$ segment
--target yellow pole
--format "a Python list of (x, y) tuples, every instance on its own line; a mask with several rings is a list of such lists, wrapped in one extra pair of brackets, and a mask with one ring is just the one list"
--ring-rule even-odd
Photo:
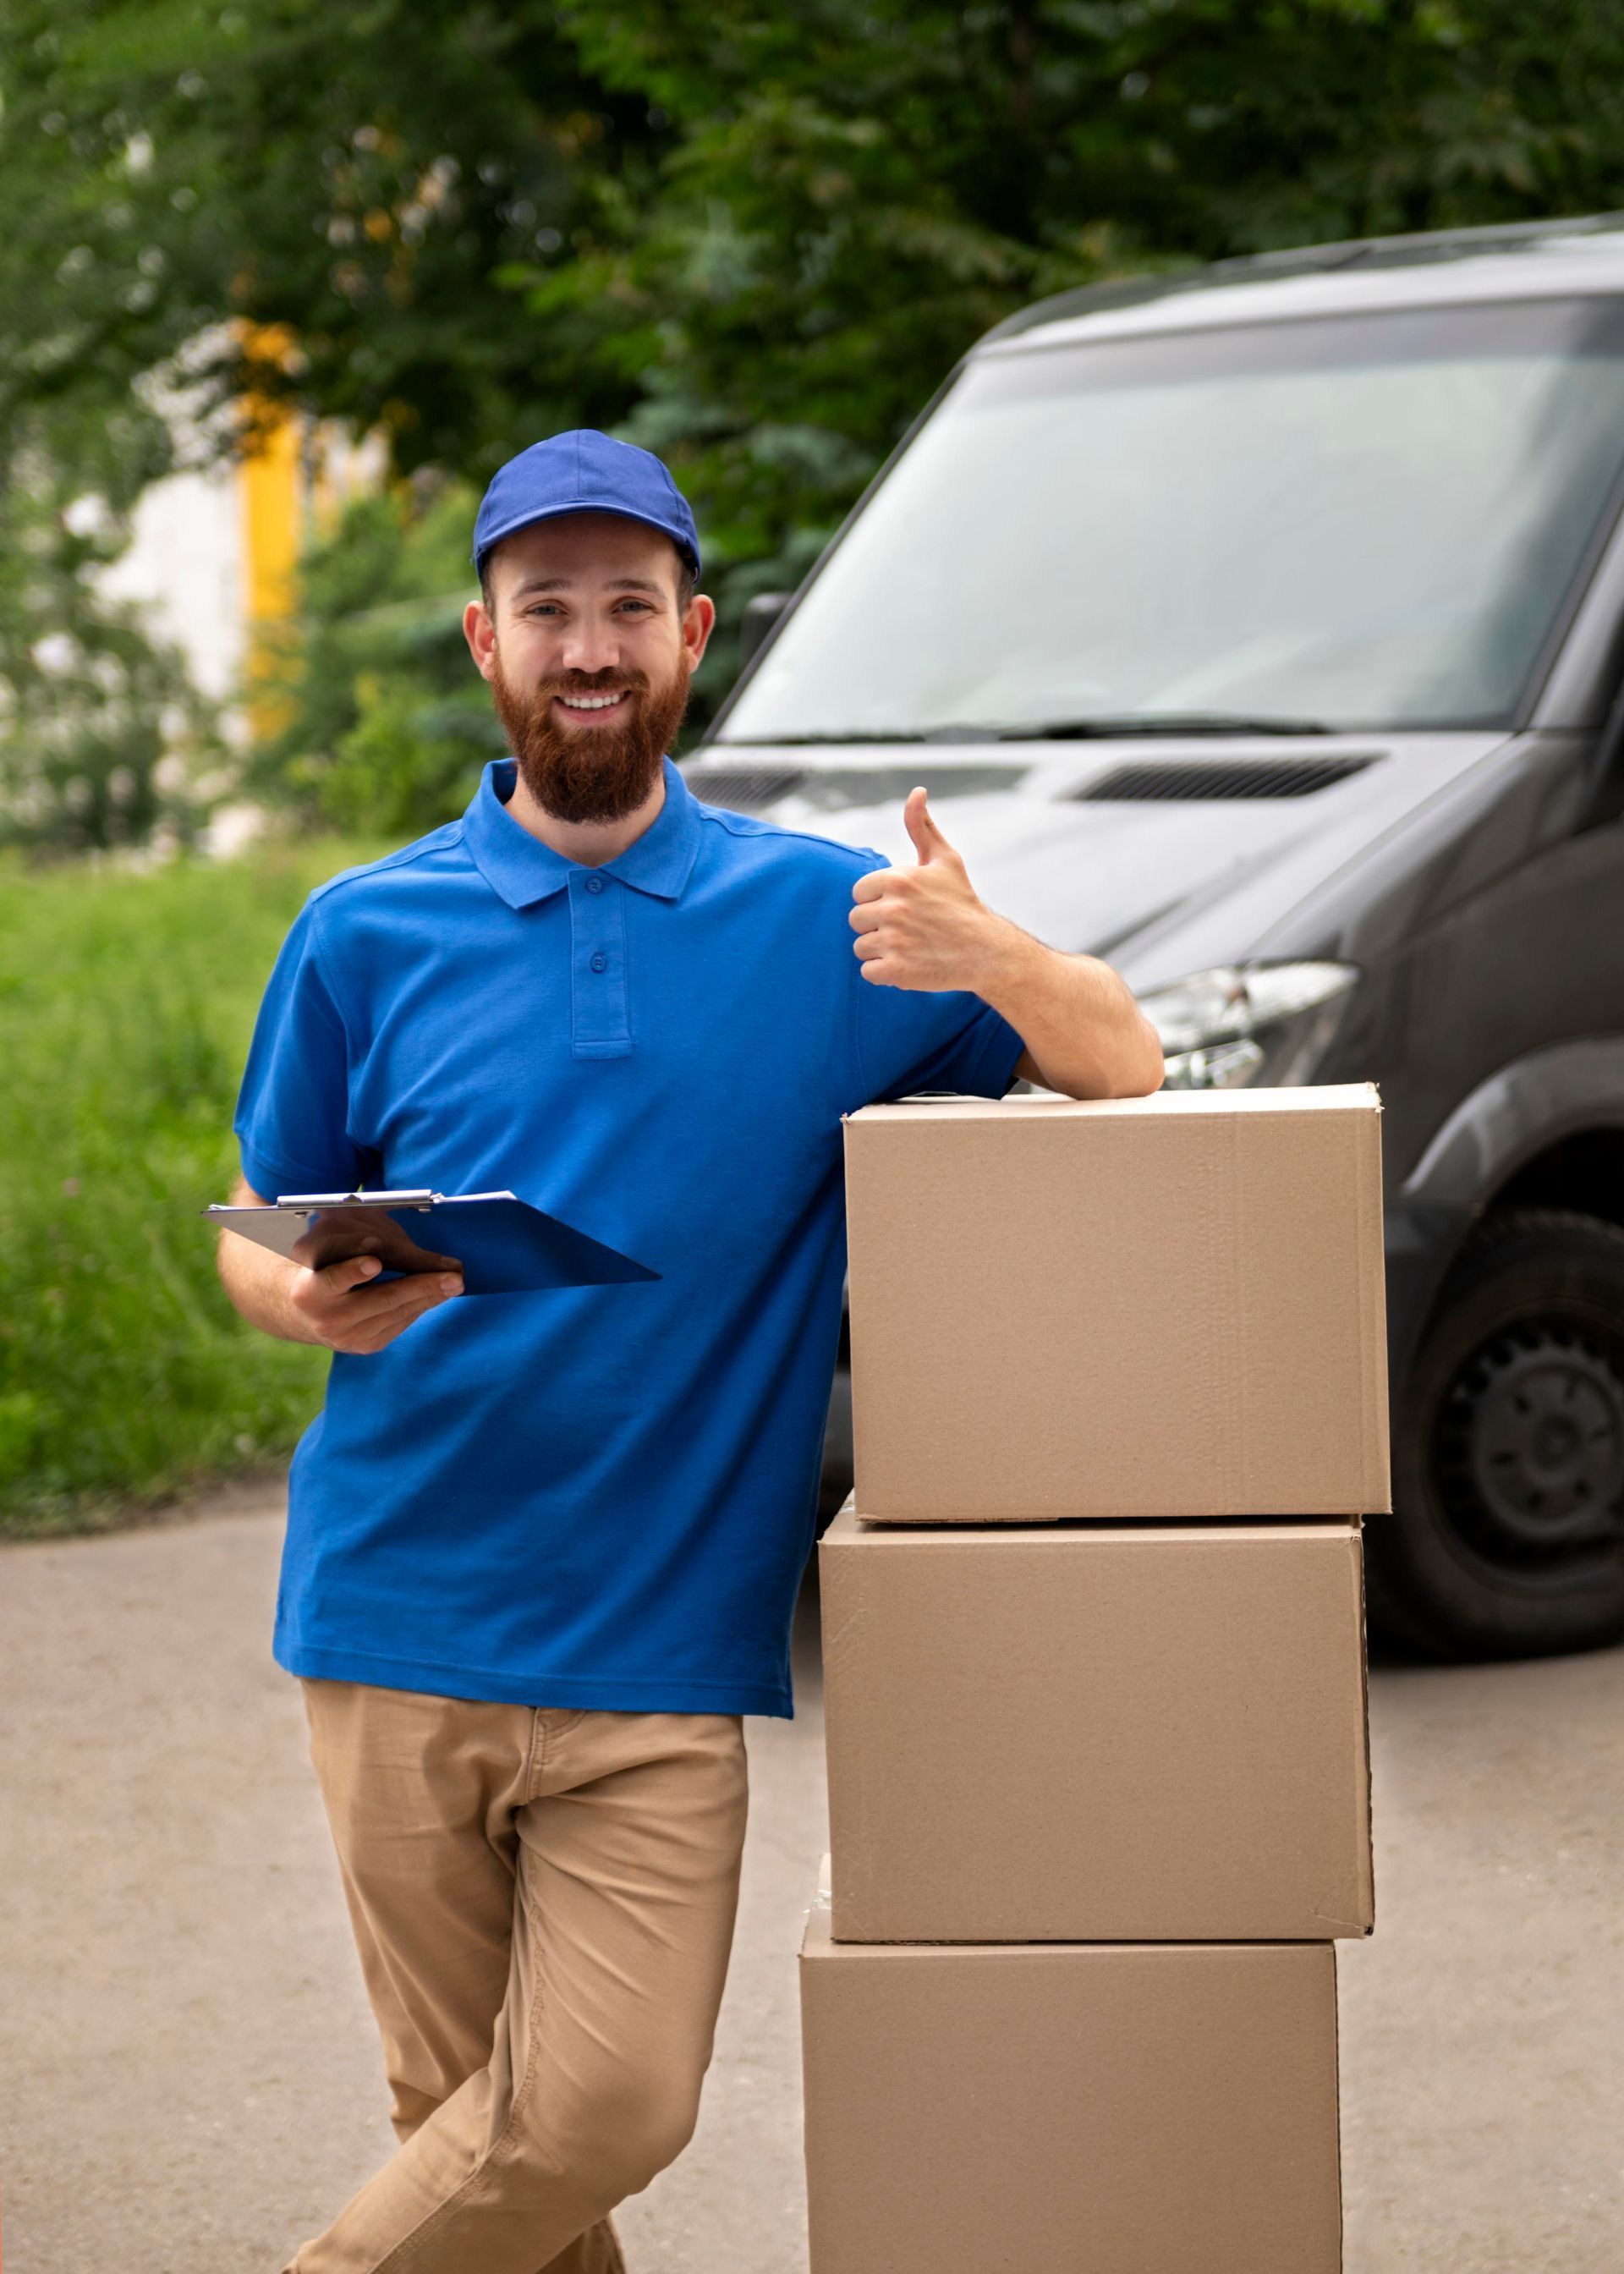
[[(253, 440), (241, 464), (240, 485), (244, 545), (245, 588), (250, 681), (265, 675), (269, 660), (265, 636), (287, 619), (293, 606), (295, 571), (299, 550), (302, 429), (297, 415), (274, 400), (250, 396), (244, 407)], [(281, 362), (292, 351), (292, 335), (283, 327), (244, 327), (244, 343), (258, 360)], [(283, 721), (284, 706), (267, 693), (250, 697), (249, 715), (255, 735), (272, 734)]]

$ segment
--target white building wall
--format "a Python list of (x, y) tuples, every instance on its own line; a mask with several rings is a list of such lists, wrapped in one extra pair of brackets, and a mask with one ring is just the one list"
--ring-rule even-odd
[[(240, 693), (251, 643), (254, 542), (245, 478), (237, 461), (226, 459), (176, 472), (152, 486), (137, 502), (132, 545), (103, 575), (103, 590), (142, 606), (153, 632), (177, 645), (200, 692), (228, 704)], [(325, 422), (304, 430), (300, 448), (285, 461), (289, 493), (273, 520), (291, 519), (300, 545), (335, 519), (354, 494), (379, 487), (387, 477), (387, 451), (380, 433), (354, 441), (338, 422)], [(194, 436), (182, 426), (183, 447), (195, 447)]]
[(109, 596), (140, 605), (154, 635), (176, 644), (199, 690), (216, 701), (229, 702), (237, 692), (248, 645), (246, 523), (238, 470), (229, 462), (205, 470), (177, 472), (152, 486), (139, 499), (133, 517), (133, 538), (128, 551), (104, 573), (102, 587)]

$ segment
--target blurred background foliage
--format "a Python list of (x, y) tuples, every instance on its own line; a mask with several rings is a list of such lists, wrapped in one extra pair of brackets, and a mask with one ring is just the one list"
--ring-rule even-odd
[(402, 840), (461, 814), (473, 793), (483, 764), (505, 748), (484, 682), (470, 667), (462, 628), (462, 610), (472, 591), (468, 539), (478, 496), (463, 484), (452, 481), (362, 496), (352, 501), (334, 529), (311, 544), (303, 557), (295, 610), (267, 639), (262, 682), (274, 723), (251, 752), (244, 787), (305, 817), (357, 831), (378, 830)]
[(15, 404), (0, 432), (0, 847), (14, 841), (61, 855), (96, 848), (189, 841), (199, 819), (202, 793), (223, 754), (208, 707), (194, 691), (179, 656), (147, 636), (135, 610), (99, 592), (94, 572), (116, 561), (129, 539), (129, 513), (145, 484), (168, 466), (168, 433), (136, 400), (93, 410), (71, 398), (66, 403)]
[(384, 848), (377, 840), (275, 848), (252, 862), (172, 862), (145, 874), (64, 862), (37, 870), (0, 855), (0, 1021), (6, 1070), (0, 1086), (0, 1532), (90, 1527), (140, 1502), (162, 1501), (199, 1479), (285, 1454), (319, 1401), (327, 1353), (251, 1333), (224, 1302), (199, 1207), (229, 1192), (237, 1165), (229, 1119), (245, 1038), (267, 969), (308, 890), (335, 870)]
[[(0, 1526), (61, 1525), (287, 1449), (319, 1397), (323, 1354), (253, 1335), (226, 1306), (193, 1211), (230, 1183), (230, 1111), (252, 1009), (278, 941), (312, 883), (460, 810), (495, 734), (459, 634), (472, 501), (505, 456), (560, 426), (598, 425), (662, 453), (695, 505), (720, 615), (690, 732), (726, 691), (745, 601), (795, 583), (966, 345), (1014, 307), (1075, 284), (1309, 242), (1624, 207), (1624, 11), (1588, 0), (0, 0)], [(206, 448), (241, 452), (270, 405), (383, 439), (383, 482), (318, 535), (230, 757), (178, 663), (102, 585), (144, 486), (170, 467), (177, 388)], [(222, 866), (185, 850), (212, 797), (243, 792), (286, 813), (295, 839)]]
[[(673, 0), (0, 0), (0, 468), (9, 496), (23, 456), (56, 453), (67, 492), (101, 483), (76, 462), (102, 419), (131, 417), (132, 388), (186, 357), (192, 379), (220, 408), (277, 399), (385, 434), (397, 476), (398, 560), (383, 512), (360, 512), (310, 561), (300, 617), (307, 651), (282, 656), (279, 730), (256, 758), (257, 785), (347, 820), (365, 811), (393, 830), (439, 820), (484, 745), (455, 645), (428, 604), (464, 591), (452, 522), (505, 455), (560, 425), (598, 424), (660, 450), (695, 502), (723, 621), (695, 719), (702, 723), (730, 679), (737, 619), (753, 591), (793, 585), (966, 344), (1034, 296), (1124, 272), (1317, 240), (1606, 208), (1624, 203), (1624, 12), (1584, 0), (800, 0), (796, 6)], [(11, 610), (0, 625), (0, 676), (26, 680), (27, 630)], [(235, 319), (292, 331), (294, 355), (268, 355)], [(163, 702), (154, 663), (136, 708), (150, 719)]]

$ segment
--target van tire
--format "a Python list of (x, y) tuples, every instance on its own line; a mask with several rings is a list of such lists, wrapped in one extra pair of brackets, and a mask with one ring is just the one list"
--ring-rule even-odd
[(1624, 1638), (1624, 1228), (1587, 1216), (1555, 1210), (1520, 1210), (1488, 1217), (1464, 1249), (1443, 1286), (1395, 1406), (1394, 1514), (1368, 1518), (1366, 1540), (1372, 1625), (1394, 1641), (1447, 1660), (1543, 1655), (1604, 1646)]

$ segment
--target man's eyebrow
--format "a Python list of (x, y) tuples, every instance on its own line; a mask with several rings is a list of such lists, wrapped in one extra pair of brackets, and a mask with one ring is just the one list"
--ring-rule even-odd
[[(545, 578), (526, 578), (515, 587), (513, 597), (515, 600), (531, 595), (574, 589), (578, 580), (562, 576)], [(657, 580), (628, 576), (613, 580), (606, 588), (611, 591), (659, 594), (663, 589)]]

